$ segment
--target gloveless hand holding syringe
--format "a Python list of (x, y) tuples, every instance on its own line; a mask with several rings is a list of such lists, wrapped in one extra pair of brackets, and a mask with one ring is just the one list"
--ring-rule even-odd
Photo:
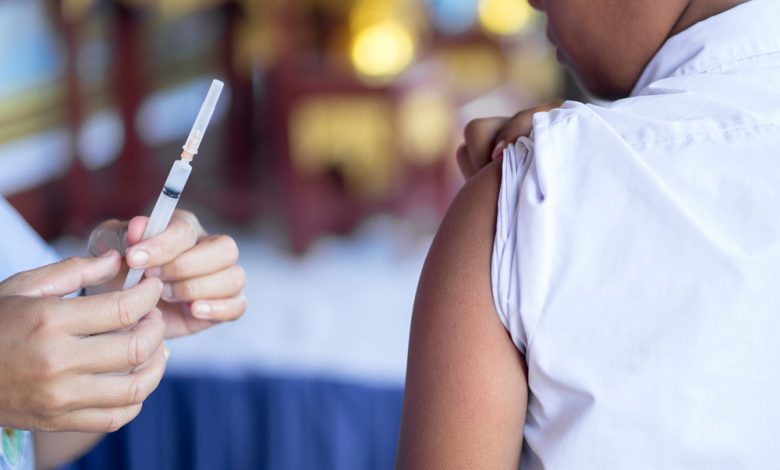
[[(218, 80), (214, 80), (202, 105), (183, 149), (180, 160), (174, 162), (163, 188), (151, 214), (146, 228), (143, 235), (142, 240), (158, 235), (166, 229), (192, 169), (190, 164), (197, 153), (204, 134), (212, 116), (224, 84)], [(130, 269), (123, 287), (125, 289), (135, 286), (139, 283), (144, 273), (144, 269)]]

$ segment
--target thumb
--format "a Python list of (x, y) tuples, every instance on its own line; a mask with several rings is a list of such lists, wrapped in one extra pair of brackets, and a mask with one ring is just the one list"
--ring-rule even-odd
[[(504, 143), (505, 146), (515, 142), (521, 137), (529, 137), (532, 132), (534, 116), (538, 113), (543, 112), (548, 112), (563, 105), (563, 101), (556, 100), (548, 103), (519, 112), (512, 117), (496, 134), (496, 141)], [(495, 149), (493, 157), (494, 159), (498, 154), (499, 149)]]
[(121, 266), (121, 258), (116, 251), (111, 250), (98, 258), (84, 258), (74, 257), (36, 269), (16, 274), (0, 284), (0, 296), (15, 295), (21, 295), (34, 297), (63, 296), (74, 292), (83, 287), (101, 284), (115, 277), (118, 273)]

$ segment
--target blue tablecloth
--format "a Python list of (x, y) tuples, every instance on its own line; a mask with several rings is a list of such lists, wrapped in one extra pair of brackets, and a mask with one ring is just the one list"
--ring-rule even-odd
[(142, 412), (134, 422), (106, 438), (89, 454), (77, 462), (64, 468), (71, 470), (111, 469), (116, 470), (183, 469), (360, 470), (393, 468), (402, 401), (401, 388), (362, 385), (315, 378), (255, 377), (228, 378), (172, 376), (164, 379), (157, 390), (146, 402)]

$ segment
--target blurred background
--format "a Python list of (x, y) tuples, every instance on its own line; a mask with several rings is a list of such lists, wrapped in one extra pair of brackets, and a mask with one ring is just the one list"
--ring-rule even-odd
[(241, 321), (171, 343), (170, 371), (137, 420), (109, 438), (72, 468), (139, 468), (392, 469), (399, 422), (410, 315), (417, 280), (428, 245), (450, 201), (462, 183), (453, 157), (465, 123), (478, 116), (505, 115), (556, 97), (578, 97), (577, 89), (558, 66), (544, 35), (544, 20), (522, 0), (3, 0), (0, 11), (0, 191), (62, 255), (84, 255), (85, 236), (101, 220), (147, 214), (187, 134), (213, 77), (227, 84), (180, 205), (197, 213), (209, 231), (229, 233), (237, 239), (248, 278), (249, 309)]

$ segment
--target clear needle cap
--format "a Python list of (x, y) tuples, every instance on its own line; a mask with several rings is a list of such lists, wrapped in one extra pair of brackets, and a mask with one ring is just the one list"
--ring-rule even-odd
[(218, 80), (213, 80), (208, 93), (202, 105), (186, 142), (182, 150), (192, 155), (196, 155), (204, 134), (208, 126), (216, 106), (218, 100), (224, 86), (224, 83)]

